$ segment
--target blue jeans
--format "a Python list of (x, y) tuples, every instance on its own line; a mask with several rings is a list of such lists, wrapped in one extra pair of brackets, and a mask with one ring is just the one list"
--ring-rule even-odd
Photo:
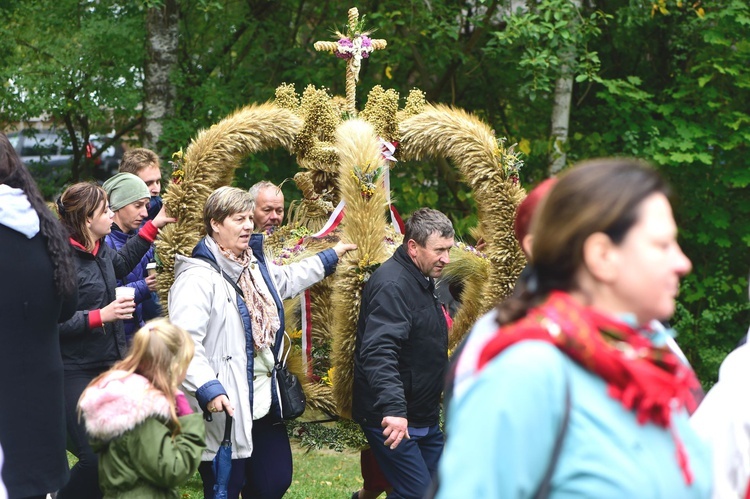
[(382, 433), (383, 428), (367, 427), (362, 427), (371, 449), (383, 473), (394, 489), (388, 494), (388, 498), (421, 499), (427, 491), (434, 476), (437, 472), (438, 464), (444, 444), (444, 439), (438, 425), (424, 428), (418, 428), (408, 427), (411, 439), (403, 439), (395, 450), (384, 445), (386, 438)]

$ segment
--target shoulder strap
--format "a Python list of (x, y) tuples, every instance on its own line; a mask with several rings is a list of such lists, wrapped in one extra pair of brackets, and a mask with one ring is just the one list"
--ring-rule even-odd
[(220, 267), (217, 262), (203, 256), (195, 256), (192, 257), (201, 260), (209, 264), (218, 272), (223, 276), (225, 280), (231, 284), (240, 297), (244, 296), (244, 295), (241, 289)]
[(551, 480), (561, 453), (562, 447), (568, 428), (571, 408), (570, 383), (566, 369), (565, 384), (565, 406), (563, 418), (555, 442), (552, 453), (550, 462), (546, 470), (538, 489), (533, 497), (536, 499), (545, 499), (550, 496), (551, 486)]

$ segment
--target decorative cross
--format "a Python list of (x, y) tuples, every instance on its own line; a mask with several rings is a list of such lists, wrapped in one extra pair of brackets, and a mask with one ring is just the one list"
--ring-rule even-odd
[(346, 92), (347, 110), (351, 116), (356, 116), (357, 112), (355, 104), (356, 84), (358, 80), (361, 66), (361, 59), (369, 57), (369, 54), (375, 50), (386, 49), (387, 43), (385, 39), (370, 39), (369, 32), (363, 31), (359, 23), (358, 9), (354, 7), (348, 11), (348, 22), (346, 34), (335, 32), (339, 40), (335, 42), (319, 41), (314, 43), (314, 48), (318, 51), (330, 52), (342, 59), (347, 59), (346, 78)]

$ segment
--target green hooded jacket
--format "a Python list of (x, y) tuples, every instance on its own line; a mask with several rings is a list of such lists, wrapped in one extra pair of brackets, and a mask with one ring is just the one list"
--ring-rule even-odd
[(180, 498), (179, 489), (197, 470), (205, 443), (205, 426), (199, 413), (180, 417), (181, 432), (172, 438), (172, 424), (169, 418), (169, 403), (162, 393), (154, 389), (146, 379), (139, 375), (114, 371), (84, 393), (79, 403), (94, 450), (99, 456), (99, 484), (105, 498), (140, 498), (145, 499)]

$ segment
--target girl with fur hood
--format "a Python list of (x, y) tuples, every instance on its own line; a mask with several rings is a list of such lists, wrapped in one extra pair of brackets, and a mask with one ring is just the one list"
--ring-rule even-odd
[(134, 335), (132, 349), (126, 358), (114, 365), (112, 369), (95, 378), (80, 397), (79, 410), (83, 416), (92, 447), (99, 456), (99, 484), (106, 498), (179, 498), (179, 489), (197, 470), (204, 446), (205, 430), (201, 415), (193, 413), (184, 395), (177, 388), (184, 379), (194, 352), (194, 342), (187, 332), (163, 318), (149, 323)]

